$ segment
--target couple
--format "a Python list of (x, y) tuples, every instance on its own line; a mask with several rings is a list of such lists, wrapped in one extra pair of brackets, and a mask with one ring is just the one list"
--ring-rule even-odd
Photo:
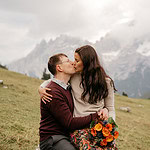
[[(98, 117), (100, 117), (107, 120), (109, 115), (115, 119), (114, 100), (114, 85), (112, 80), (105, 72), (103, 68), (100, 64), (98, 57), (93, 47), (87, 45), (76, 49), (74, 56), (76, 58), (74, 63), (68, 59), (68, 57), (64, 54), (58, 54), (53, 56), (49, 59), (48, 66), (49, 71), (55, 76), (50, 82), (49, 80), (44, 82), (39, 89), (40, 96), (42, 94), (41, 109), (40, 136), (40, 146), (41, 150), (55, 149), (56, 150), (75, 150), (74, 146), (70, 143), (69, 138), (69, 134), (75, 130), (84, 128), (89, 127), (90, 123)], [(48, 99), (53, 101), (45, 103)]]

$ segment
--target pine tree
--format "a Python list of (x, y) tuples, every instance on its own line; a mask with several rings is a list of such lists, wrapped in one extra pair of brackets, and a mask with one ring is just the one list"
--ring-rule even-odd
[(50, 74), (47, 74), (46, 72), (46, 68), (44, 68), (43, 75), (41, 79), (46, 80), (50, 79)]
[(123, 96), (127, 96), (128, 97), (127, 93), (123, 92), (122, 93)]
[(5, 66), (0, 64), (0, 68), (7, 69), (7, 70), (9, 69)]

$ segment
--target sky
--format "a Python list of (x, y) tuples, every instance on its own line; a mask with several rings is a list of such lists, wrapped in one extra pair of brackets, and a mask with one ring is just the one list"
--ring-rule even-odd
[[(129, 23), (134, 24), (134, 29), (132, 32), (131, 38), (144, 34), (149, 33), (150, 21), (149, 17), (150, 15), (150, 0), (0, 0), (0, 63), (5, 65), (11, 62), (20, 58), (24, 57), (34, 49), (35, 45), (39, 43), (43, 39), (47, 40), (54, 39), (61, 34), (66, 34), (68, 35), (82, 38), (91, 42), (94, 42), (104, 36), (110, 32), (116, 31), (116, 37), (122, 40), (127, 39), (120, 33), (128, 34), (125, 29), (124, 24)], [(117, 33), (117, 29), (121, 29), (119, 33)]]

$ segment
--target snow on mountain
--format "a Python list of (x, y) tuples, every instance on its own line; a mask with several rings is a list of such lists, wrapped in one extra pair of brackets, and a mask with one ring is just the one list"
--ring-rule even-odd
[(120, 52), (120, 50), (111, 52), (103, 53), (102, 52), (102, 57), (104, 62), (106, 63), (111, 62), (116, 59)]

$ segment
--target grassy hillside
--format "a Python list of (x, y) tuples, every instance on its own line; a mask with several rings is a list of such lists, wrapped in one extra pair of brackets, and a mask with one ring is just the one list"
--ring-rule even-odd
[(0, 69), (0, 79), (4, 81), (4, 84), (9, 87), (8, 88), (4, 88), (0, 87), (0, 150), (26, 150), (30, 150), (35, 149), (35, 148), (38, 144), (39, 138), (38, 133), (40, 114), (39, 106), (39, 102), (40, 102), (37, 90), (38, 87), (42, 81), (37, 79), (27, 77), (27, 76), (12, 72), (2, 69)]
[[(39, 97), (37, 90), (38, 87), (42, 81), (37, 79), (28, 77), (24, 75), (6, 70), (0, 68), (0, 80), (4, 80), (4, 84), (9, 88), (4, 88), (0, 85), (0, 150), (35, 150), (35, 148), (38, 144), (39, 139), (38, 132), (40, 117), (39, 102), (40, 104)], [(133, 99), (117, 95), (115, 96), (116, 120), (119, 127), (119, 131), (120, 135), (117, 141), (120, 150), (136, 150), (140, 149), (144, 150), (148, 150), (150, 146), (150, 118), (149, 120), (150, 112), (150, 100), (137, 99)], [(118, 108), (122, 106), (127, 106), (131, 108), (131, 112), (130, 113), (122, 111)]]

